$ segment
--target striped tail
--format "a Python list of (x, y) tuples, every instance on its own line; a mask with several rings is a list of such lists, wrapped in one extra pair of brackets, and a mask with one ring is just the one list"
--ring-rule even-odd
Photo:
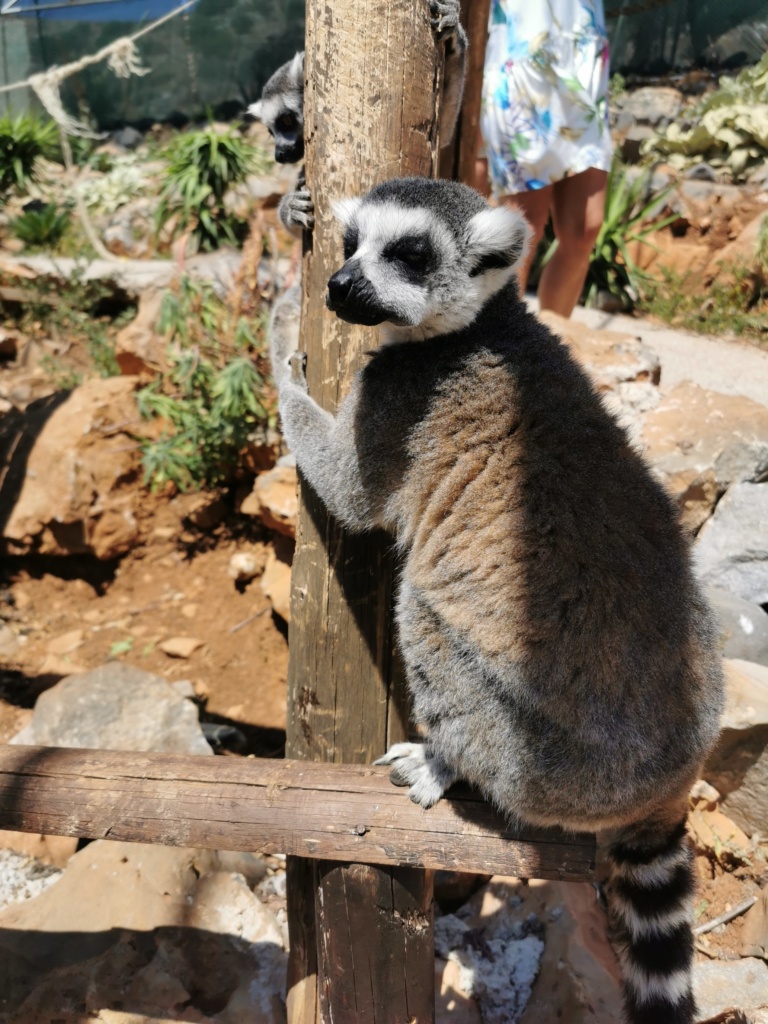
[(610, 876), (607, 887), (608, 912), (615, 946), (621, 970), (627, 1024), (693, 1024), (696, 1011), (691, 985), (693, 952), (692, 901), (695, 885), (692, 848), (687, 841), (684, 820), (672, 831), (655, 830), (648, 825), (642, 830), (627, 831), (613, 842), (609, 851)]

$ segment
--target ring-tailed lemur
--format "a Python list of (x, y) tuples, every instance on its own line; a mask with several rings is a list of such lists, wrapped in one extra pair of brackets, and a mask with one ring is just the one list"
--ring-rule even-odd
[[(251, 116), (264, 123), (275, 140), (275, 158), (278, 163), (298, 163), (304, 159), (303, 121), (304, 79), (304, 53), (297, 53), (293, 59), (279, 68), (265, 84), (260, 100), (249, 106), (248, 111)], [(430, 0), (431, 23), (438, 40), (444, 41), (445, 51), (443, 106), (441, 117), (441, 146), (447, 146), (453, 138), (463, 95), (466, 64), (467, 37), (460, 23), (460, 0)], [(293, 235), (300, 236), (303, 229), (311, 230), (314, 225), (314, 208), (310, 193), (306, 187), (305, 172), (302, 166), (294, 191), (283, 196), (278, 207), (278, 218)]]
[(382, 527), (392, 532), (404, 557), (395, 614), (416, 717), (428, 733), (426, 744), (397, 743), (378, 763), (393, 765), (392, 781), (409, 786), (411, 799), (429, 808), (457, 778), (467, 779), (513, 819), (601, 832), (609, 851), (608, 907), (622, 973), (627, 1019), (634, 1024), (691, 1024), (695, 1011), (691, 989), (693, 864), (685, 833), (688, 791), (717, 736), (722, 700), (721, 667), (711, 617), (691, 572), (688, 548), (674, 508), (564, 345), (528, 312), (516, 293), (515, 268), (527, 245), (528, 227), (509, 207), (491, 208), (479, 194), (459, 183), (404, 178), (379, 185), (362, 199), (343, 201), (336, 210), (344, 224), (344, 264), (328, 282), (327, 305), (340, 319), (384, 327), (386, 343), (371, 354), (334, 418), (310, 399), (289, 339), (273, 324), (272, 353), (283, 429), (302, 473), (336, 517), (354, 531)]

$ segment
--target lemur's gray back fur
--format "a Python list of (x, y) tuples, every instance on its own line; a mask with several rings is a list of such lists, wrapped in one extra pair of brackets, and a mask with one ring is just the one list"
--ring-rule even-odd
[(289, 347), (276, 332), (271, 346), (285, 434), (304, 476), (336, 516), (357, 531), (381, 526), (392, 532), (404, 556), (395, 614), (416, 717), (428, 734), (427, 745), (398, 744), (382, 759), (424, 807), (433, 804), (456, 777), (471, 781), (512, 818), (603, 832), (610, 850), (609, 912), (623, 977), (627, 1018), (632, 1024), (692, 1024), (695, 1010), (690, 984), (692, 864), (684, 826), (687, 794), (718, 734), (723, 679), (712, 620), (690, 568), (688, 547), (674, 508), (564, 345), (527, 311), (517, 295), (513, 269), (524, 247), (526, 229), (509, 209), (492, 210), (477, 193), (454, 183), (409, 179), (384, 183), (360, 201), (341, 203), (346, 263), (329, 281), (328, 304), (352, 322), (385, 323), (389, 342), (371, 354), (335, 417), (319, 408), (285, 366)]

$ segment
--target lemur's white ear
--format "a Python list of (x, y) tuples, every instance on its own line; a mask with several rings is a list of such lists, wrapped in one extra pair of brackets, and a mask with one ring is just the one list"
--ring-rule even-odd
[(362, 202), (362, 197), (350, 197), (332, 202), (332, 211), (337, 220), (345, 227), (349, 225), (354, 217)]
[(293, 78), (297, 85), (303, 89), (304, 77), (304, 65), (305, 55), (303, 51), (296, 54), (291, 63), (290, 70), (291, 77)]
[(471, 264), (470, 276), (475, 276), (493, 269), (513, 268), (527, 253), (531, 230), (523, 215), (518, 211), (506, 206), (484, 209), (470, 220), (467, 227), (467, 250)]
[(262, 122), (262, 112), (263, 106), (261, 100), (259, 100), (249, 105), (247, 109), (249, 114), (255, 119)]

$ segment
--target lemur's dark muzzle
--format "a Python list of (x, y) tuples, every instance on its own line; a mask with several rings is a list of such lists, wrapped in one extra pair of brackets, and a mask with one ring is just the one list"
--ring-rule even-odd
[(304, 155), (303, 137), (297, 140), (283, 141), (276, 139), (275, 150), (275, 158), (276, 162), (289, 164), (296, 163), (302, 160)]
[(372, 285), (363, 272), (358, 261), (347, 263), (330, 278), (326, 297), (327, 308), (336, 313), (337, 317), (348, 322), (368, 326), (375, 326), (387, 319), (387, 312), (382, 307)]

